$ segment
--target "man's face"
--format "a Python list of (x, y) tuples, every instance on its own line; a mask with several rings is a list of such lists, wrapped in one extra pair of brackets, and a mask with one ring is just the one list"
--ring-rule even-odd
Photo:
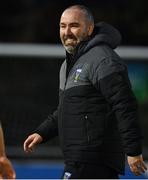
[(67, 51), (72, 54), (74, 53), (76, 47), (79, 43), (87, 38), (92, 32), (91, 28), (89, 27), (91, 26), (87, 19), (86, 19), (85, 15), (83, 11), (78, 9), (69, 9), (65, 10), (61, 17), (60, 24), (60, 36), (62, 43), (66, 50)]

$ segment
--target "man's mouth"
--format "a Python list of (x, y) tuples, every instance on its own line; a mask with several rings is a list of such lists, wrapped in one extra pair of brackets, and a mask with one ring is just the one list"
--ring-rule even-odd
[(65, 44), (72, 44), (76, 42), (76, 39), (68, 38), (65, 40)]
[(75, 39), (69, 38), (64, 41), (70, 42), (75, 41)]

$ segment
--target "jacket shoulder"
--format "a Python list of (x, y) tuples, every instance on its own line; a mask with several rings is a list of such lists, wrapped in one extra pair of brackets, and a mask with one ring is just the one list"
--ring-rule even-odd
[(102, 61), (104, 59), (108, 59), (106, 58), (113, 57), (111, 58), (119, 60), (121, 59), (119, 55), (111, 48), (107, 45), (98, 45), (100, 46), (96, 46), (91, 49), (87, 52), (87, 56), (91, 58), (92, 59), (91, 61), (93, 60), (98, 62), (98, 63)]
[[(100, 46), (96, 46), (89, 50), (82, 58), (84, 59), (85, 63), (89, 64), (89, 75), (91, 80), (94, 79), (101, 79), (106, 76), (115, 72), (119, 72), (128, 70), (126, 65), (117, 53), (111, 48), (107, 45), (98, 45)], [(98, 76), (99, 78), (95, 77)]]

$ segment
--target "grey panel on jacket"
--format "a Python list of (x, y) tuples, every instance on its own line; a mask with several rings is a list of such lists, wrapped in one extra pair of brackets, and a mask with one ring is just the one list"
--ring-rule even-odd
[[(65, 60), (63, 64), (62, 64), (60, 72), (60, 89), (63, 90), (64, 88), (67, 89), (78, 86), (85, 85), (90, 85), (95, 84), (101, 79), (115, 72), (124, 71), (126, 67), (124, 63), (120, 60), (120, 57), (108, 46), (104, 45), (102, 46), (97, 46), (91, 49), (86, 53), (79, 58), (74, 65), (71, 70), (68, 77), (67, 82), (66, 81), (66, 62)], [(66, 87), (65, 85), (65, 81), (66, 83)]]
[(64, 90), (65, 85), (66, 81), (66, 60), (62, 63), (60, 71), (60, 78), (59, 76), (60, 80), (60, 89), (63, 90)]

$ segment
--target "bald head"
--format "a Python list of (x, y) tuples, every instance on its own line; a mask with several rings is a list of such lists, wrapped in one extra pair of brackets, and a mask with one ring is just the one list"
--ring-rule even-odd
[(74, 53), (77, 46), (80, 42), (85, 40), (86, 39), (92, 34), (94, 26), (94, 22), (93, 17), (89, 11), (88, 9), (83, 6), (79, 5), (74, 5), (76, 6), (72, 6), (66, 9), (63, 13), (60, 20), (60, 37), (63, 44), (67, 52), (71, 53), (72, 54)]
[(83, 12), (85, 17), (87, 20), (88, 21), (92, 24), (94, 24), (94, 18), (90, 10), (88, 10), (90, 9), (85, 6), (81, 5), (74, 5), (69, 7), (65, 10), (71, 9), (75, 9), (79, 10)]

